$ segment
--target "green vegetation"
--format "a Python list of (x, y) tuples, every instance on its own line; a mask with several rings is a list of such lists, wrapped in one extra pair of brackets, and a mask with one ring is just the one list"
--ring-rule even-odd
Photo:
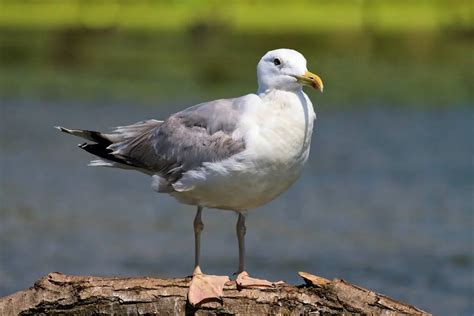
[(183, 31), (197, 21), (217, 19), (236, 31), (249, 33), (262, 32), (282, 32), (286, 33), (298, 31), (313, 33), (314, 31), (361, 30), (368, 28), (393, 31), (436, 30), (452, 25), (457, 27), (472, 28), (473, 4), (468, 0), (390, 0), (368, 0), (364, 1), (344, 0), (310, 0), (288, 1), (284, 0), (234, 1), (205, 0), (171, 1), (131, 1), (125, 2), (117, 0), (85, 1), (12, 1), (4, 0), (0, 6), (0, 26), (7, 26), (41, 28), (60, 28), (81, 25), (94, 28), (111, 27), (119, 27), (125, 29), (137, 29), (175, 31)]
[(350, 1), (346, 0), (318, 1), (233, 1), (224, 6), (221, 1), (68, 1), (4, 1), (0, 5), (0, 97), (5, 99), (38, 98), (65, 100), (147, 103), (179, 101), (189, 102), (240, 94), (255, 90), (255, 65), (262, 54), (271, 48), (290, 47), (299, 50), (307, 57), (310, 70), (320, 74), (325, 83), (325, 92), (318, 102), (321, 106), (336, 108), (369, 105), (392, 105), (442, 107), (471, 105), (474, 64), (472, 38), (474, 33), (472, 4), (468, 1)]

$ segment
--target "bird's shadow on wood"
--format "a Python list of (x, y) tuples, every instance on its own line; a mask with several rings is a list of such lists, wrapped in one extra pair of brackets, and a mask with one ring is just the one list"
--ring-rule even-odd
[(220, 298), (207, 298), (209, 299), (205, 299), (199, 303), (194, 306), (187, 300), (185, 310), (185, 315), (195, 315), (196, 312), (199, 311), (200, 307), (204, 304), (212, 302), (217, 302), (221, 304), (222, 305), (223, 304), (223, 300)]

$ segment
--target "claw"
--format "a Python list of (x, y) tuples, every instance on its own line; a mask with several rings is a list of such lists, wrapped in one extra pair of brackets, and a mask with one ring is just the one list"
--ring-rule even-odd
[(231, 280), (226, 276), (206, 275), (202, 273), (199, 267), (196, 267), (193, 273), (193, 277), (191, 281), (188, 293), (188, 301), (194, 306), (206, 300), (215, 298), (216, 299), (220, 299), (223, 295), (223, 289), (225, 284)]

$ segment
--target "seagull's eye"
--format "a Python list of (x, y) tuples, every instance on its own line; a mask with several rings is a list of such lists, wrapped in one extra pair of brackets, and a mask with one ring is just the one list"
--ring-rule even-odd
[(276, 58), (273, 60), (274, 65), (279, 66), (277, 65), (281, 65), (281, 63), (280, 59)]

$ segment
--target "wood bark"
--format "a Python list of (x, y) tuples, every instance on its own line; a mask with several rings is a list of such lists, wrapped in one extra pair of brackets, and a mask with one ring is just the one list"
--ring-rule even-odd
[(0, 315), (55, 315), (59, 314), (88, 315), (106, 314), (127, 315), (155, 314), (164, 315), (317, 315), (361, 314), (366, 315), (430, 315), (420, 309), (338, 279), (330, 281), (307, 273), (299, 273), (307, 283), (299, 286), (285, 284), (265, 289), (238, 289), (234, 281), (225, 286), (223, 298), (210, 300), (194, 307), (187, 302), (189, 278), (178, 279), (102, 277), (64, 275), (60, 273), (51, 273), (35, 283), (31, 288), (0, 298)]

